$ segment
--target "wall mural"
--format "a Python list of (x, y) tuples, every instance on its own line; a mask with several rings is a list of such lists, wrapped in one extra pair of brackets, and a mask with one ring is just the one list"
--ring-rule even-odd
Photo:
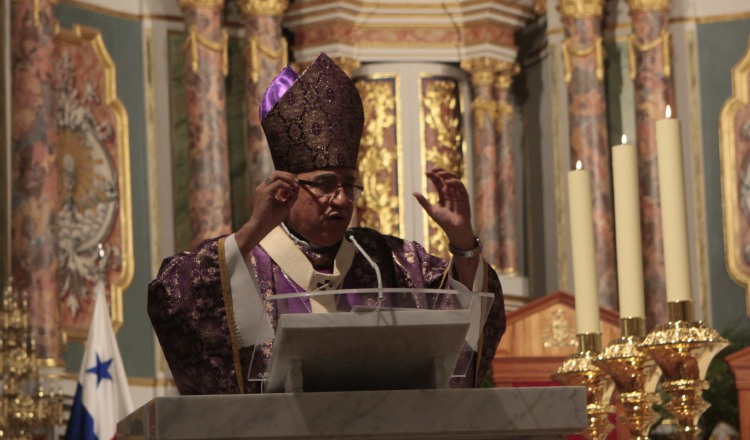
[(117, 330), (123, 322), (122, 291), (131, 283), (133, 267), (128, 125), (126, 111), (116, 95), (115, 69), (98, 30), (75, 25), (72, 30), (61, 30), (56, 37), (56, 59), (54, 84), (59, 147), (57, 156), (60, 180), (59, 248), (60, 252), (59, 278), (60, 282), (61, 327), (73, 340), (82, 340), (86, 338), (94, 304), (93, 287), (101, 275), (97, 259), (99, 243), (103, 245), (107, 267), (104, 275), (109, 297), (113, 324)]
[(746, 288), (746, 299), (747, 315), (750, 316), (750, 39), (747, 49), (742, 59), (732, 70), (733, 95), (729, 98), (722, 109), (720, 119), (720, 150), (722, 173), (722, 190), (724, 204), (725, 258), (730, 276), (738, 283)]

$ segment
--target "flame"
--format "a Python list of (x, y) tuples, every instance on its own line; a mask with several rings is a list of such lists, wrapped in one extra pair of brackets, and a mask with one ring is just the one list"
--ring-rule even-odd
[(624, 134), (622, 134), (621, 140), (621, 144), (627, 144), (627, 136)]
[(665, 113), (667, 119), (670, 119), (672, 114), (672, 113), (670, 105), (667, 105)]
[(581, 160), (578, 160), (576, 163), (576, 170), (581, 170), (582, 168), (582, 164)]

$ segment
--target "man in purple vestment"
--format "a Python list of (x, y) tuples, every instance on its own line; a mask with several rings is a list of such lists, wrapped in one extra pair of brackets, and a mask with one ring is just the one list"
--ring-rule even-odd
[[(430, 204), (421, 193), (413, 194), (427, 214), (447, 233), (453, 258), (449, 261), (428, 254), (421, 245), (365, 228), (349, 228), (355, 201), (364, 189), (356, 184), (357, 157), (364, 119), (361, 100), (349, 77), (323, 53), (300, 76), (287, 66), (267, 89), (260, 111), (261, 123), (269, 143), (275, 170), (254, 192), (252, 217), (234, 234), (207, 240), (193, 250), (165, 259), (156, 278), (149, 285), (148, 312), (180, 394), (214, 394), (259, 392), (256, 367), (268, 362), (279, 314), (346, 311), (347, 307), (340, 304), (326, 304), (304, 297), (274, 305), (264, 299), (277, 294), (332, 289), (377, 288), (377, 274), (365, 257), (343, 238), (348, 230), (381, 270), (382, 286), (402, 288), (441, 288), (493, 292), (494, 299), (472, 358), (466, 359), (467, 375), (450, 383), (455, 387), (479, 386), (485, 377), (505, 327), (504, 301), (496, 272), (480, 257), (481, 244), (472, 230), (468, 192), (458, 177), (438, 167), (425, 173), (439, 193), (438, 203)], [(416, 295), (404, 299), (411, 307), (424, 308), (425, 297)]]

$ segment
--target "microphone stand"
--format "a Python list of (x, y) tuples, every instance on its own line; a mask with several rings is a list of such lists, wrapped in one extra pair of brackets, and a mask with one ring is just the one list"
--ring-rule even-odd
[(371, 258), (368, 253), (364, 250), (354, 237), (353, 233), (349, 228), (345, 233), (346, 239), (351, 242), (364, 258), (365, 258), (375, 271), (377, 280), (378, 290), (377, 289), (378, 294), (377, 309), (383, 301), (384, 297), (382, 281), (381, 273), (379, 268)]

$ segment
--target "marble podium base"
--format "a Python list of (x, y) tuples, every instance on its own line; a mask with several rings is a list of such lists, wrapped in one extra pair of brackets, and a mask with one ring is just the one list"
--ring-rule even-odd
[(459, 439), (532, 438), (564, 438), (564, 435), (582, 431), (587, 423), (585, 389), (581, 387), (542, 387), (536, 388), (452, 389), (299, 393), (251, 395), (159, 397), (144, 405), (119, 423), (117, 435), (119, 440), (132, 439), (177, 440), (204, 439)]

